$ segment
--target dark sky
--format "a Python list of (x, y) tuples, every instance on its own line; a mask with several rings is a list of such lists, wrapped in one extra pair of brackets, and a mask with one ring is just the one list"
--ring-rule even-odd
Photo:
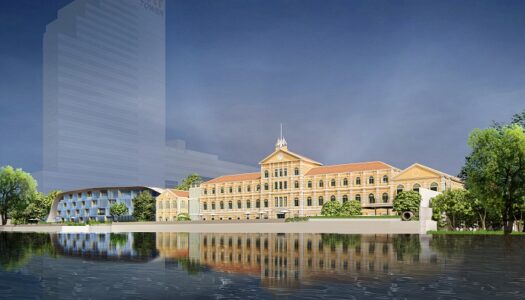
[[(508, 121), (512, 115), (525, 109), (525, 1), (415, 1), (259, 0), (187, 0), (167, 2), (167, 96), (168, 138), (184, 138), (190, 148), (219, 154), (222, 158), (255, 165), (272, 150), (282, 121), (290, 149), (327, 164), (374, 160), (381, 160), (401, 168), (419, 162), (456, 175), (468, 150), (466, 140), (472, 128), (487, 127), (493, 120)], [(70, 1), (0, 0), (0, 165), (11, 164), (34, 172), (41, 167), (41, 109), (42, 36), (46, 24), (55, 18), (57, 10)]]

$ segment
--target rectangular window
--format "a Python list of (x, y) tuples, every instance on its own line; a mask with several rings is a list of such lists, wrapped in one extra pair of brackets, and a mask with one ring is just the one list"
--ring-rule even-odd
[(279, 182), (279, 189), (283, 189), (283, 182)]
[(294, 200), (294, 206), (298, 207), (299, 205), (299, 200), (300, 199), (296, 198)]
[(285, 181), (284, 184), (284, 189), (287, 189), (287, 181)]
[(279, 199), (278, 197), (275, 197), (275, 207), (279, 207), (279, 201), (278, 203)]
[(106, 211), (105, 208), (99, 208), (97, 212), (98, 212), (98, 215), (105, 215)]

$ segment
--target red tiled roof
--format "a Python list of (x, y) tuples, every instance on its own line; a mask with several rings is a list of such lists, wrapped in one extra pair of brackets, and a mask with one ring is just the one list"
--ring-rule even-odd
[(360, 171), (380, 170), (393, 168), (395, 168), (387, 164), (379, 161), (372, 162), (352, 163), (348, 164), (332, 165), (316, 167), (309, 170), (305, 175), (315, 175), (335, 173), (353, 172)]
[(208, 184), (214, 183), (229, 182), (235, 181), (256, 180), (261, 178), (261, 177), (259, 172), (254, 172), (256, 173), (251, 173), (237, 174), (221, 176), (213, 179), (204, 183)]
[(189, 197), (189, 192), (187, 191), (174, 189), (170, 189), (171, 193), (172, 192), (176, 195), (180, 197)]

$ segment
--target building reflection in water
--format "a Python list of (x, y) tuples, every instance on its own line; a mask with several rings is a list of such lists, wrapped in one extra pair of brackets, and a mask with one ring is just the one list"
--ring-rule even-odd
[(161, 258), (165, 258), (167, 265), (176, 262), (184, 262), (186, 266), (193, 266), (192, 270), (209, 268), (221, 272), (228, 272), (261, 277), (262, 286), (290, 288), (299, 286), (303, 280), (322, 280), (324, 276), (332, 278), (344, 275), (346, 279), (351, 274), (360, 276), (397, 273), (407, 268), (425, 268), (437, 264), (437, 256), (429, 247), (430, 237), (414, 235), (367, 235), (315, 234), (300, 233), (294, 234), (268, 234), (246, 233), (242, 234), (200, 233), (165, 233), (156, 233), (156, 247)]
[(158, 252), (155, 248), (155, 234), (151, 233), (59, 233), (51, 237), (58, 254), (69, 256), (74, 256), (93, 259), (99, 259), (135, 261), (143, 262), (151, 260), (158, 256)]

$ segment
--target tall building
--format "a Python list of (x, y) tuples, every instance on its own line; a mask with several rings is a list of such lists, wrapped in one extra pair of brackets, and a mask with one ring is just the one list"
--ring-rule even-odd
[[(190, 189), (190, 195), (195, 193), (198, 197), (190, 197), (189, 212), (193, 219), (206, 221), (219, 220), (268, 219), (320, 215), (323, 204), (329, 201), (338, 201), (343, 204), (354, 199), (361, 204), (363, 215), (385, 215), (392, 214), (393, 200), (397, 193), (408, 190), (418, 191), (423, 188), (439, 192), (449, 189), (463, 188), (463, 182), (458, 178), (417, 163), (403, 170), (379, 161), (351, 163), (325, 166), (318, 162), (289, 150), (285, 139), (281, 136), (276, 143), (274, 151), (260, 162), (260, 172), (226, 175), (218, 177), (203, 183), (197, 188)], [(166, 220), (157, 216), (158, 221)], [(193, 206), (191, 201), (199, 203)], [(162, 205), (157, 199), (157, 206)]]
[(192, 172), (196, 172), (205, 177), (214, 177), (227, 171), (245, 171), (253, 169), (248, 166), (222, 161), (216, 156), (186, 149), (184, 142), (166, 143), (165, 4), (163, 0), (76, 0), (58, 11), (58, 18), (46, 26), (43, 43), (43, 171), (35, 175), (39, 179), (40, 189), (46, 192), (53, 189), (69, 190), (100, 186), (127, 186), (134, 185), (163, 187), (177, 184), (182, 178)]

